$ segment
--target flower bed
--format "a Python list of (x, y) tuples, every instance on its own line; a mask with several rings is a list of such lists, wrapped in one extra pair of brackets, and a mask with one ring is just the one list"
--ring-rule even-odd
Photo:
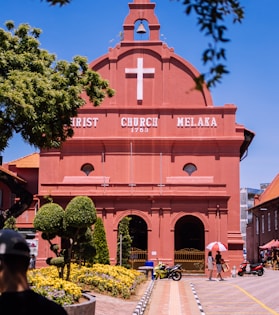
[(31, 288), (35, 291), (41, 294), (63, 306), (78, 303), (82, 295), (82, 290), (85, 290), (99, 292), (126, 299), (130, 298), (138, 284), (146, 280), (143, 274), (135, 270), (130, 270), (120, 266), (114, 266), (97, 264), (90, 267), (80, 267), (75, 264), (71, 264), (71, 281), (62, 280), (58, 278), (57, 268), (52, 266), (39, 269), (31, 270), (28, 273), (28, 278)]
[(61, 305), (70, 305), (78, 302), (82, 295), (82, 288), (73, 282), (68, 281), (58, 278), (58, 273), (56, 267), (45, 267), (47, 268), (36, 269), (28, 272), (28, 280), (32, 289), (36, 292), (52, 300)]
[(133, 294), (135, 289), (138, 284), (145, 280), (144, 276), (139, 272), (135, 270), (131, 270), (120, 266), (114, 266), (106, 265), (96, 264), (92, 267), (82, 267), (79, 269), (75, 269), (75, 272), (72, 273), (72, 281), (79, 284), (85, 289), (108, 294), (126, 299), (130, 298), (131, 294)]

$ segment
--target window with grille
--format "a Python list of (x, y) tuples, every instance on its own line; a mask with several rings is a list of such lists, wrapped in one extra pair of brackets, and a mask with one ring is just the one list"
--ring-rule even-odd
[(86, 163), (82, 165), (81, 170), (82, 171), (88, 176), (93, 170), (94, 172), (94, 168), (93, 165), (89, 163)]
[(189, 176), (193, 175), (191, 174), (197, 170), (197, 168), (194, 164), (190, 163), (186, 164), (185, 164), (183, 168), (183, 172), (184, 170)]

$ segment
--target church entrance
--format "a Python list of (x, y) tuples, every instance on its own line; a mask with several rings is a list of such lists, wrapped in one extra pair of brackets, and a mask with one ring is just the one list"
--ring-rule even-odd
[(175, 264), (182, 264), (182, 268), (189, 273), (204, 273), (205, 269), (205, 253), (204, 248), (205, 244), (204, 233), (204, 226), (200, 219), (194, 216), (190, 215), (186, 215), (177, 221), (175, 227), (175, 247), (174, 260)]
[(139, 266), (143, 266), (145, 262), (147, 259), (147, 246), (148, 242), (147, 237), (147, 225), (145, 221), (140, 217), (136, 215), (130, 215), (131, 220), (129, 226), (129, 233), (132, 239), (132, 247), (130, 259), (130, 262), (132, 269), (137, 269)]

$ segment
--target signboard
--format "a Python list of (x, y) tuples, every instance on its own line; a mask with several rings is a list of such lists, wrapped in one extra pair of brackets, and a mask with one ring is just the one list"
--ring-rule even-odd
[(37, 258), (38, 252), (38, 239), (26, 239), (27, 244), (28, 243), (30, 250), (30, 257), (33, 253)]

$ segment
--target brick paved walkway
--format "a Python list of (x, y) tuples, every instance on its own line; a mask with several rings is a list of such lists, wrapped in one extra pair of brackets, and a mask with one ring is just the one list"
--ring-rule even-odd
[(176, 282), (172, 280), (165, 279), (156, 281), (154, 287), (151, 298), (144, 315), (202, 315), (279, 315), (279, 301), (278, 297), (279, 275), (279, 271), (267, 270), (265, 275), (261, 277), (250, 275), (242, 277), (228, 278), (224, 281), (209, 281), (204, 277), (183, 277), (181, 281)]
[(195, 315), (201, 315), (200, 311), (191, 288), (188, 282), (184, 279), (180, 281), (174, 281), (170, 279), (163, 279), (159, 280), (156, 280), (150, 301), (144, 315), (154, 315), (158, 314), (163, 315), (180, 315), (184, 314)]
[[(210, 281), (205, 277), (196, 277), (184, 276), (181, 281), (175, 281), (166, 279), (160, 280), (156, 280), (146, 309), (143, 315), (279, 315), (279, 300), (278, 296), (279, 276), (279, 271), (266, 270), (264, 276), (260, 277), (251, 275), (233, 278), (228, 278), (224, 281)], [(123, 300), (97, 294), (96, 315), (132, 315), (137, 305), (138, 300)], [(143, 294), (145, 288), (141, 288)], [(200, 306), (196, 303), (199, 302)]]

